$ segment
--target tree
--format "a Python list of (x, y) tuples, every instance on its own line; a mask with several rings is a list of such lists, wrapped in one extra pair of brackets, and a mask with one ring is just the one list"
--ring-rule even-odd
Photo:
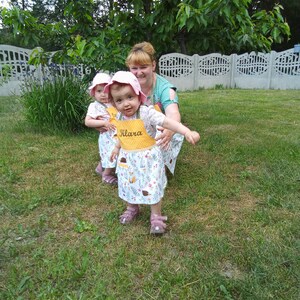
[[(283, 19), (281, 12), (282, 7), (276, 4), (271, 11), (257, 10), (251, 15), (249, 13), (249, 4), (253, 1), (245, 0), (222, 1), (214, 0), (208, 0), (206, 1), (184, 1), (179, 4), (179, 10), (177, 16), (177, 21), (180, 28), (186, 30), (188, 44), (187, 48), (193, 52), (197, 50), (197, 53), (204, 54), (208, 52), (218, 52), (228, 54), (235, 52), (256, 51), (267, 51), (271, 50), (272, 44), (276, 42), (281, 43), (284, 37), (288, 37), (290, 33), (288, 24)], [(190, 42), (197, 39), (200, 40), (198, 44)]]
[(291, 35), (289, 40), (282, 43), (274, 43), (271, 48), (278, 51), (282, 51), (288, 48), (292, 48), (295, 44), (300, 43), (300, 28), (299, 24), (300, 0), (274, 0), (262, 1), (256, 0), (251, 2), (250, 8), (251, 12), (255, 13), (253, 12), (260, 10), (270, 10), (276, 3), (280, 4), (283, 8), (282, 13), (283, 18), (288, 22), (291, 31)]
[[(251, 3), (256, 1), (244, 0), (182, 0), (170, 0), (162, 1), (154, 0), (104, 1), (82, 0), (74, 1), (70, 0), (30, 1), (31, 5), (30, 10), (22, 10), (18, 7), (3, 10), (2, 16), (4, 25), (13, 29), (13, 33), (25, 44), (33, 46), (41, 46), (47, 50), (59, 50), (54, 58), (75, 63), (83, 63), (97, 69), (113, 71), (124, 68), (124, 61), (129, 49), (134, 43), (147, 40), (153, 43), (159, 55), (168, 52), (181, 52), (186, 54), (219, 52), (225, 54), (247, 51), (269, 51), (274, 43), (281, 43), (289, 34), (289, 28), (281, 14), (282, 7), (278, 4), (270, 10), (261, 10), (254, 6), (250, 7)], [(40, 55), (44, 55), (44, 51), (35, 51), (34, 61), (38, 62)]]
[(19, 8), (22, 10), (25, 10), (30, 9), (30, 1), (28, 0), (11, 0), (10, 3), (11, 1), (11, 5)]

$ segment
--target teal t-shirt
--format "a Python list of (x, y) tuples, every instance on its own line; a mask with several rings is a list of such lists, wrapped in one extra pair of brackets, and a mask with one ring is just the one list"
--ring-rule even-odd
[(175, 87), (167, 80), (161, 76), (157, 74), (156, 75), (156, 81), (152, 96), (150, 97), (152, 102), (152, 104), (158, 104), (164, 114), (167, 106), (171, 104), (176, 103), (178, 104), (178, 98), (177, 93), (173, 100), (170, 99), (170, 89), (172, 89), (176, 91), (176, 87)]

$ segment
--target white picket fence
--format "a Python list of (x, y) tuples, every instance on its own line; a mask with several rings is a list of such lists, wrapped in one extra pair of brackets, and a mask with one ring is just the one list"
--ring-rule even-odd
[[(175, 85), (180, 91), (195, 90), (202, 88), (213, 88), (217, 87), (251, 89), (300, 89), (300, 54), (294, 52), (294, 48), (282, 52), (258, 53), (253, 52), (240, 55), (234, 54), (228, 56), (215, 53), (203, 56), (195, 55), (191, 56), (175, 53), (163, 55), (159, 61), (159, 73)], [(48, 66), (42, 70), (41, 66), (37, 68), (28, 64), (29, 57), (32, 50), (6, 45), (0, 45), (0, 96), (16, 95), (20, 95), (20, 87), (23, 81), (30, 76), (40, 80), (49, 73), (54, 70), (62, 75), (66, 69), (71, 70), (79, 76), (90, 73), (89, 69), (82, 66), (59, 65), (49, 62)], [(3, 83), (5, 71), (8, 67), (10, 71), (8, 81)]]

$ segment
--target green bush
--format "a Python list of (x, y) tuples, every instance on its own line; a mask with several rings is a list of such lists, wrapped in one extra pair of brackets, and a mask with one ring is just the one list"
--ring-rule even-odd
[(26, 82), (23, 87), (21, 93), (21, 101), (24, 108), (25, 119), (30, 122), (35, 127), (46, 129), (52, 131), (69, 131), (74, 132), (79, 131), (84, 128), (84, 118), (87, 110), (87, 106), (90, 101), (90, 98), (87, 92), (87, 84), (77, 77), (69, 73), (66, 77), (58, 76), (54, 76), (51, 80), (47, 79), (43, 83), (31, 80)]

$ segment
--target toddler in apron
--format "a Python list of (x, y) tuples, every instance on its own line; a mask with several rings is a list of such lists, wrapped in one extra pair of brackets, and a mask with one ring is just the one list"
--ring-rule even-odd
[(161, 208), (161, 204), (167, 182), (164, 160), (161, 150), (156, 144), (155, 136), (156, 134), (156, 126), (161, 126), (183, 135), (189, 143), (194, 144), (199, 141), (200, 135), (196, 132), (189, 129), (180, 123), (167, 117), (162, 113), (157, 111), (152, 105), (148, 106), (142, 105), (146, 100), (146, 96), (142, 93), (140, 85), (137, 79), (131, 72), (119, 71), (112, 78), (109, 84), (106, 85), (104, 91), (108, 93), (109, 99), (118, 112), (115, 119), (111, 122), (117, 127), (117, 142), (111, 156), (112, 161), (117, 158), (117, 164), (116, 171), (118, 178), (118, 195), (126, 204), (126, 209), (120, 217), (121, 224), (129, 224), (140, 214), (140, 205), (150, 205), (151, 211), (150, 223), (151, 221), (150, 233), (155, 235), (163, 234), (166, 229), (166, 223), (167, 217), (162, 215)]
[(111, 77), (105, 73), (98, 73), (94, 78), (92, 84), (89, 88), (90, 95), (96, 100), (90, 104), (85, 119), (85, 125), (92, 128), (101, 128), (98, 140), (98, 144), (101, 161), (96, 168), (96, 173), (102, 177), (102, 182), (108, 184), (117, 185), (117, 179), (115, 174), (116, 160), (112, 161), (110, 159), (111, 152), (114, 148), (116, 140), (116, 132), (115, 125), (110, 123), (110, 119), (114, 118), (117, 111), (108, 100), (108, 95), (104, 91), (105, 85), (110, 82)]

